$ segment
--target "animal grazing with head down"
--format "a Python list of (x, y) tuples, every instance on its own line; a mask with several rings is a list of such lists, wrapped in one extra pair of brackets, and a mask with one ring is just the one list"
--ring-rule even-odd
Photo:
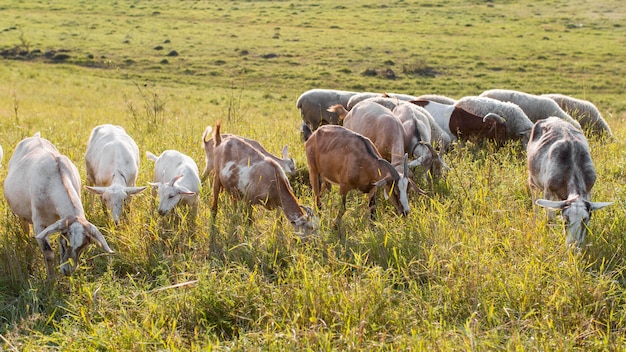
[[(439, 140), (434, 140), (432, 136), (433, 129), (433, 125), (438, 127), (426, 111), (413, 104), (407, 103), (402, 103), (394, 108), (392, 113), (400, 120), (405, 131), (405, 151), (408, 151), (415, 159), (409, 163), (409, 167), (420, 167), (424, 170), (430, 173), (433, 178), (438, 178), (443, 174), (443, 170), (448, 168), (441, 155), (434, 149), (433, 144), (444, 144)], [(442, 130), (440, 135), (448, 136)], [(446, 142), (449, 143), (449, 138)]]
[(176, 150), (166, 150), (158, 157), (149, 152), (146, 152), (148, 159), (155, 162), (154, 169), (153, 180), (150, 184), (157, 193), (159, 198), (158, 213), (163, 216), (170, 212), (176, 205), (180, 204), (190, 207), (190, 211), (191, 219), (195, 218), (197, 212), (199, 193), (201, 182), (199, 176), (199, 171), (197, 166), (193, 159), (186, 155)]
[(135, 186), (140, 165), (139, 152), (137, 145), (121, 126), (107, 124), (96, 126), (91, 132), (85, 157), (87, 180), (87, 189), (93, 193), (101, 196), (103, 203), (110, 211), (114, 221), (117, 225), (121, 217), (125, 206), (130, 196), (138, 194), (145, 190), (147, 186), (139, 187)]
[(581, 128), (580, 124), (562, 109), (555, 101), (550, 98), (514, 90), (500, 89), (494, 89), (485, 91), (478, 96), (482, 97), (486, 97), (502, 101), (514, 103), (520, 107), (521, 109), (533, 123), (552, 116), (558, 117), (568, 122), (579, 129)]
[(213, 198), (211, 208), (213, 220), (217, 214), (219, 194), (223, 188), (237, 199), (244, 201), (248, 204), (248, 218), (251, 222), (251, 206), (256, 205), (261, 205), (268, 209), (281, 208), (296, 232), (302, 235), (312, 235), (316, 233), (316, 220), (311, 208), (300, 205), (293, 193), (288, 180), (282, 168), (275, 160), (266, 156), (243, 139), (233, 135), (228, 138), (222, 139), (220, 132), (220, 121), (217, 121), (214, 132), (213, 160), (215, 171), (215, 178), (213, 184)]
[(415, 100), (410, 102), (425, 109), (433, 117), (437, 124), (455, 140), (460, 137), (467, 139), (492, 139), (498, 142), (502, 142), (508, 140), (507, 128), (505, 118), (494, 112), (489, 112), (485, 114), (476, 114), (460, 105), (462, 99), (454, 105), (443, 104), (428, 100)]
[(375, 146), (382, 157), (393, 165), (399, 173), (403, 173), (403, 158), (405, 154), (405, 131), (401, 121), (387, 108), (373, 101), (365, 100), (357, 104), (349, 111), (339, 104), (331, 107), (328, 109), (338, 114), (343, 121), (343, 126), (370, 139)]
[(328, 108), (333, 105), (340, 104), (346, 107), (349, 100), (352, 96), (358, 94), (357, 92), (327, 89), (311, 89), (301, 94), (297, 100), (296, 105), (300, 112), (301, 117), (303, 121), (302, 127), (303, 133), (303, 138), (306, 140), (305, 130), (314, 131), (320, 126), (327, 124), (339, 124), (339, 116), (335, 113), (328, 111)]
[[(565, 221), (567, 234), (566, 243), (580, 246), (584, 240), (592, 211), (597, 210), (613, 203), (607, 202), (590, 202), (590, 195), (591, 190), (596, 180), (596, 172), (592, 161), (588, 144), (582, 132), (556, 116), (539, 121), (534, 125), (527, 148), (528, 176), (529, 188), (534, 199), (533, 188), (543, 192), (543, 199), (537, 199), (535, 203), (540, 206), (556, 210), (562, 210), (562, 215)], [(555, 216), (550, 211), (549, 216)]]
[[(235, 136), (242, 139), (263, 154), (277, 162), (283, 169), (287, 175), (292, 176), (296, 175), (295, 161), (289, 157), (288, 145), (285, 145), (282, 150), (282, 158), (279, 158), (268, 152), (258, 141), (239, 136)], [(201, 176), (201, 181), (204, 182), (213, 168), (214, 141), (212, 137), (208, 139), (206, 138), (212, 133), (212, 127), (207, 125), (202, 137), (202, 142), (205, 153), (206, 166)], [(222, 141), (223, 140), (235, 135), (227, 134), (221, 134)]]
[(27, 138), (19, 142), (9, 162), (4, 188), (5, 197), (12, 211), (20, 218), (24, 231), (28, 234), (28, 224), (32, 224), (36, 237), (45, 260), (48, 279), (54, 277), (54, 254), (48, 238), (53, 234), (59, 232), (60, 271), (67, 277), (74, 272), (81, 254), (92, 241), (109, 253), (113, 253), (101, 232), (92, 224), (86, 220), (80, 195), (81, 189), (80, 175), (75, 165), (65, 156), (59, 153), (56, 147), (37, 133), (34, 137)]
[(561, 108), (579, 122), (582, 128), (590, 133), (599, 134), (599, 135), (606, 134), (609, 138), (613, 136), (611, 129), (596, 106), (589, 101), (560, 94), (545, 94), (541, 95), (554, 100)]
[(405, 155), (404, 162), (404, 175), (400, 174), (389, 162), (381, 157), (373, 143), (367, 138), (342, 126), (327, 125), (322, 127), (315, 131), (305, 143), (306, 156), (309, 169), (310, 182), (315, 196), (317, 208), (321, 207), (320, 193), (322, 180), (339, 186), (339, 192), (342, 198), (342, 205), (336, 220), (336, 226), (339, 227), (341, 219), (346, 209), (346, 197), (349, 191), (355, 189), (367, 194), (369, 198), (370, 217), (373, 219), (375, 215), (375, 195), (378, 187), (384, 187), (386, 198), (390, 198), (398, 214), (406, 216), (410, 210), (407, 191), (409, 184), (409, 179), (405, 176), (408, 172), (408, 163)]

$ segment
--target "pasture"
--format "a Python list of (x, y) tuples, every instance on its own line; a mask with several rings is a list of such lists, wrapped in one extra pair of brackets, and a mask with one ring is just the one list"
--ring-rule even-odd
[(150, 191), (134, 198), (129, 212), (117, 227), (102, 209), (100, 201), (83, 190), (86, 218), (100, 228), (115, 253), (109, 256), (93, 245), (85, 252), (74, 275), (46, 283), (44, 259), (35, 240), (21, 233), (19, 222), (0, 195), (0, 350), (621, 350), (626, 348), (626, 233), (624, 170), (626, 153), (626, 3), (618, 0), (484, 1), (279, 1), (140, 1), (99, 2), (62, 0), (53, 2), (0, 2), (4, 20), (0, 26), (0, 144), (4, 150), (0, 178), (4, 182), (9, 159), (18, 141), (39, 132), (75, 163), (85, 184), (84, 156), (91, 128), (104, 123), (121, 124), (140, 147), (141, 163), (138, 186), (151, 182), (153, 164), (144, 155), (174, 148), (192, 157), (202, 171), (205, 159), (200, 138), (206, 126), (222, 120), (222, 132), (255, 138), (277, 156), (286, 143), (300, 173), (290, 181), (301, 204), (313, 206), (295, 101), (302, 92), (314, 88), (419, 94), (436, 93), (458, 98), (493, 88), (517, 89), (531, 93), (563, 93), (595, 102), (612, 129), (616, 139), (589, 138), (598, 177), (591, 200), (616, 202), (593, 215), (584, 248), (580, 252), (566, 249), (562, 221), (548, 222), (543, 209), (534, 211), (527, 190), (526, 153), (518, 142), (498, 148), (489, 143), (466, 143), (450, 151), (444, 158), (451, 169), (439, 183), (418, 182), (429, 196), (411, 196), (411, 214), (400, 219), (380, 193), (376, 221), (369, 225), (366, 196), (351, 192), (345, 214), (346, 242), (331, 225), (341, 203), (336, 188), (322, 195), (319, 237), (299, 239), (281, 212), (255, 208), (253, 224), (248, 224), (243, 205), (233, 202), (227, 194), (221, 194), (214, 241), (211, 245), (210, 180), (202, 186), (197, 219), (189, 223), (183, 210), (174, 217), (160, 217)]

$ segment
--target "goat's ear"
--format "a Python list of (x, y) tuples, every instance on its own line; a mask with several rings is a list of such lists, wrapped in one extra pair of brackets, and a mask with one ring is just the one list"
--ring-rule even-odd
[(614, 203), (612, 202), (590, 202), (591, 207), (589, 208), (592, 210), (598, 210), (610, 205)]
[(562, 209), (567, 206), (567, 202), (566, 200), (558, 201), (554, 201), (543, 199), (538, 199), (535, 203), (540, 206), (552, 209), (558, 210)]
[(386, 185), (388, 181), (386, 178), (384, 178), (380, 180), (373, 183), (374, 186), (379, 187)]
[(161, 183), (148, 182), (150, 183), (148, 184), (154, 188), (158, 188), (157, 189), (160, 187)]
[(50, 225), (38, 234), (36, 235), (36, 239), (39, 240), (47, 239), (47, 237), (56, 232), (57, 232), (61, 231), (65, 224), (65, 219), (61, 219)]
[(288, 159), (288, 147), (289, 146), (285, 145), (282, 150), (282, 158), (284, 159)]
[(88, 227), (89, 227), (88, 236), (92, 239), (102, 248), (108, 253), (114, 253), (114, 251), (110, 249), (104, 237), (100, 231), (98, 230), (96, 226), (90, 223), (89, 222)]
[(130, 195), (135, 195), (140, 193), (144, 191), (147, 187), (148, 186), (144, 186), (142, 187), (126, 187), (125, 192)]
[(102, 195), (105, 191), (106, 188), (105, 187), (101, 187), (85, 186), (85, 190), (86, 189), (92, 193), (99, 195)]
[(425, 161), (426, 157), (427, 156), (420, 156), (420, 157), (412, 161), (408, 164), (408, 166), (413, 168), (417, 167), (422, 166)]
[(408, 178), (409, 183), (408, 181), (409, 189), (410, 189), (414, 191), (419, 195), (427, 195), (427, 193), (415, 184), (412, 179)]
[(194, 192), (185, 187), (179, 186), (181, 187), (176, 187), (177, 194), (178, 193), (182, 195), (194, 195), (197, 193), (195, 192)]

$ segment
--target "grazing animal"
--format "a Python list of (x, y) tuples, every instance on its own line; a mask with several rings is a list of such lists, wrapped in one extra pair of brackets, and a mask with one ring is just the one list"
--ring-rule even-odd
[(392, 112), (401, 122), (405, 131), (404, 149), (416, 158), (408, 165), (411, 167), (420, 167), (424, 170), (429, 171), (433, 178), (438, 178), (443, 174), (443, 170), (448, 168), (441, 156), (433, 147), (432, 130), (430, 125), (430, 121), (425, 114), (429, 114), (425, 111), (421, 112), (419, 107), (413, 104), (404, 103), (397, 106)]
[[(282, 148), (282, 159), (277, 157), (270, 153), (257, 141), (239, 136), (237, 136), (246, 142), (266, 156), (277, 162), (283, 169), (287, 175), (292, 176), (296, 175), (295, 161), (288, 156), (289, 153), (287, 144)], [(206, 138), (211, 134), (212, 130), (211, 126), (207, 126), (203, 134), (202, 139), (203, 146), (205, 153), (206, 166), (201, 176), (201, 181), (204, 182), (209, 174), (213, 169), (213, 159), (214, 141), (212, 137), (207, 140)], [(223, 140), (235, 135), (225, 134), (221, 134)]]
[[(590, 154), (588, 143), (581, 131), (556, 116), (539, 121), (534, 125), (527, 148), (528, 176), (529, 188), (534, 199), (533, 187), (543, 192), (544, 199), (537, 199), (535, 203), (540, 206), (555, 210), (560, 209), (566, 224), (567, 234), (566, 243), (580, 246), (584, 240), (592, 211), (608, 206), (612, 202), (590, 202), (590, 195), (591, 190), (596, 180), (596, 172)], [(555, 216), (550, 212), (551, 217)]]
[(342, 198), (342, 205), (336, 220), (336, 226), (339, 227), (341, 219), (346, 209), (346, 197), (349, 191), (355, 189), (367, 194), (369, 198), (370, 218), (375, 218), (375, 197), (377, 187), (384, 187), (386, 198), (390, 197), (391, 201), (399, 215), (406, 216), (410, 210), (407, 192), (409, 181), (406, 175), (409, 171), (406, 156), (404, 160), (404, 176), (399, 174), (395, 168), (386, 160), (381, 157), (373, 143), (369, 139), (342, 126), (328, 126), (319, 127), (305, 143), (305, 147), (311, 185), (315, 196), (317, 208), (321, 208), (320, 192), (322, 180), (339, 186), (339, 192)]
[(24, 231), (28, 234), (28, 224), (32, 224), (36, 239), (43, 253), (46, 265), (48, 279), (54, 277), (54, 254), (49, 241), (49, 235), (59, 232), (60, 270), (66, 277), (73, 273), (83, 250), (93, 241), (108, 253), (113, 253), (100, 231), (92, 224), (86, 220), (80, 196), (81, 182), (79, 173), (75, 165), (65, 156), (59, 153), (56, 147), (37, 133), (34, 137), (27, 138), (19, 142), (9, 162), (4, 188), (5, 197), (12, 211), (20, 218)]
[(130, 196), (143, 192), (148, 186), (139, 187), (135, 186), (140, 165), (139, 150), (136, 144), (121, 126), (107, 124), (96, 126), (92, 131), (89, 140), (85, 157), (87, 180), (87, 189), (93, 193), (101, 196), (103, 203), (110, 211), (116, 225), (121, 218), (125, 204)]
[(359, 93), (349, 91), (325, 89), (311, 89), (301, 94), (297, 100), (296, 105), (300, 112), (303, 123), (302, 129), (304, 130), (305, 126), (312, 131), (316, 130), (319, 126), (327, 124), (339, 124), (339, 116), (327, 110), (330, 106), (340, 104), (346, 107), (349, 100), (352, 96)]
[(475, 114), (467, 110), (458, 104), (454, 105), (443, 104), (427, 100), (415, 100), (410, 102), (422, 107), (429, 112), (439, 126), (455, 140), (459, 137), (467, 139), (475, 138), (480, 139), (492, 139), (502, 143), (508, 139), (507, 130), (504, 118), (494, 112), (490, 112), (484, 115)]
[(544, 94), (541, 96), (544, 96), (554, 100), (562, 109), (579, 122), (582, 128), (586, 131), (600, 135), (604, 134), (609, 137), (613, 136), (611, 129), (595, 105), (589, 101), (560, 94)]
[(195, 162), (188, 156), (180, 152), (173, 150), (166, 150), (158, 157), (149, 152), (146, 152), (148, 159), (155, 162), (154, 169), (153, 182), (149, 183), (158, 193), (159, 200), (158, 211), (161, 216), (165, 215), (173, 209), (178, 204), (189, 206), (191, 209), (191, 219), (195, 218), (197, 212), (200, 184), (199, 171)]
[(343, 121), (343, 126), (370, 139), (375, 146), (382, 157), (393, 165), (399, 173), (403, 173), (403, 159), (405, 152), (405, 131), (401, 121), (388, 109), (381, 105), (371, 101), (365, 100), (357, 104), (349, 111), (339, 104), (328, 108), (338, 114)]
[(219, 194), (223, 188), (237, 199), (242, 200), (249, 204), (248, 213), (248, 218), (251, 222), (251, 206), (256, 205), (262, 205), (268, 209), (281, 208), (296, 232), (306, 236), (316, 233), (316, 221), (312, 208), (301, 206), (292, 191), (288, 180), (281, 166), (274, 160), (255, 148), (243, 139), (233, 135), (223, 139), (220, 133), (220, 122), (218, 121), (215, 126), (213, 151), (214, 155), (213, 163), (216, 171), (213, 186), (212, 216), (214, 220), (217, 213)]
[(515, 104), (485, 97), (471, 96), (460, 98), (455, 105), (476, 115), (485, 116), (490, 113), (494, 113), (503, 118), (505, 127), (506, 125), (506, 138), (512, 140), (521, 140), (523, 146), (525, 147), (528, 141), (533, 124), (520, 107)]
[(552, 116), (558, 117), (570, 123), (580, 130), (581, 125), (568, 114), (553, 100), (547, 97), (535, 95), (519, 91), (502, 89), (491, 89), (480, 94), (481, 97), (488, 97), (494, 99), (513, 103), (519, 106), (533, 123)]

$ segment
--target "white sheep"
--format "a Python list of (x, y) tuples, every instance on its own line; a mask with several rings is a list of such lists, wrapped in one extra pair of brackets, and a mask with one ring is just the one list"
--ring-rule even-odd
[(5, 197), (12, 211), (20, 218), (24, 231), (28, 234), (28, 225), (32, 224), (36, 237), (45, 259), (48, 279), (54, 277), (54, 255), (48, 237), (57, 232), (62, 233), (58, 238), (59, 245), (61, 272), (67, 276), (73, 273), (83, 250), (93, 241), (109, 253), (113, 253), (100, 231), (92, 224), (86, 220), (81, 199), (81, 182), (79, 173), (75, 165), (65, 156), (60, 154), (56, 147), (37, 133), (34, 137), (30, 137), (19, 142), (10, 160), (4, 186)]
[(135, 187), (140, 163), (138, 146), (121, 126), (107, 124), (95, 126), (91, 133), (85, 157), (87, 176), (87, 189), (93, 193), (101, 196), (103, 204), (109, 209), (116, 225), (120, 219), (129, 196), (135, 195), (144, 191), (148, 186)]
[(589, 101), (560, 94), (545, 94), (541, 95), (554, 100), (560, 107), (580, 123), (583, 129), (592, 133), (596, 133), (600, 135), (605, 134), (611, 138), (613, 135), (611, 129), (596, 106)]
[(303, 130), (305, 126), (311, 131), (316, 130), (319, 126), (327, 124), (339, 124), (339, 118), (337, 114), (326, 110), (332, 105), (340, 104), (346, 107), (349, 100), (352, 96), (359, 93), (355, 92), (329, 89), (311, 89), (301, 94), (297, 100), (296, 105), (300, 112), (303, 123)]
[(164, 216), (174, 208), (177, 204), (186, 205), (191, 208), (190, 214), (192, 219), (196, 216), (197, 212), (199, 193), (201, 183), (199, 175), (199, 170), (195, 162), (188, 156), (180, 152), (173, 150), (166, 150), (158, 157), (149, 152), (146, 152), (148, 159), (155, 162), (153, 180), (150, 184), (158, 193), (159, 201), (158, 211), (160, 215)]
[(545, 119), (551, 116), (556, 116), (570, 123), (577, 128), (581, 129), (580, 123), (574, 119), (568, 114), (553, 100), (547, 97), (531, 94), (519, 91), (502, 89), (491, 89), (480, 94), (481, 97), (487, 97), (516, 104), (520, 107), (532, 122), (536, 122), (540, 120)]

